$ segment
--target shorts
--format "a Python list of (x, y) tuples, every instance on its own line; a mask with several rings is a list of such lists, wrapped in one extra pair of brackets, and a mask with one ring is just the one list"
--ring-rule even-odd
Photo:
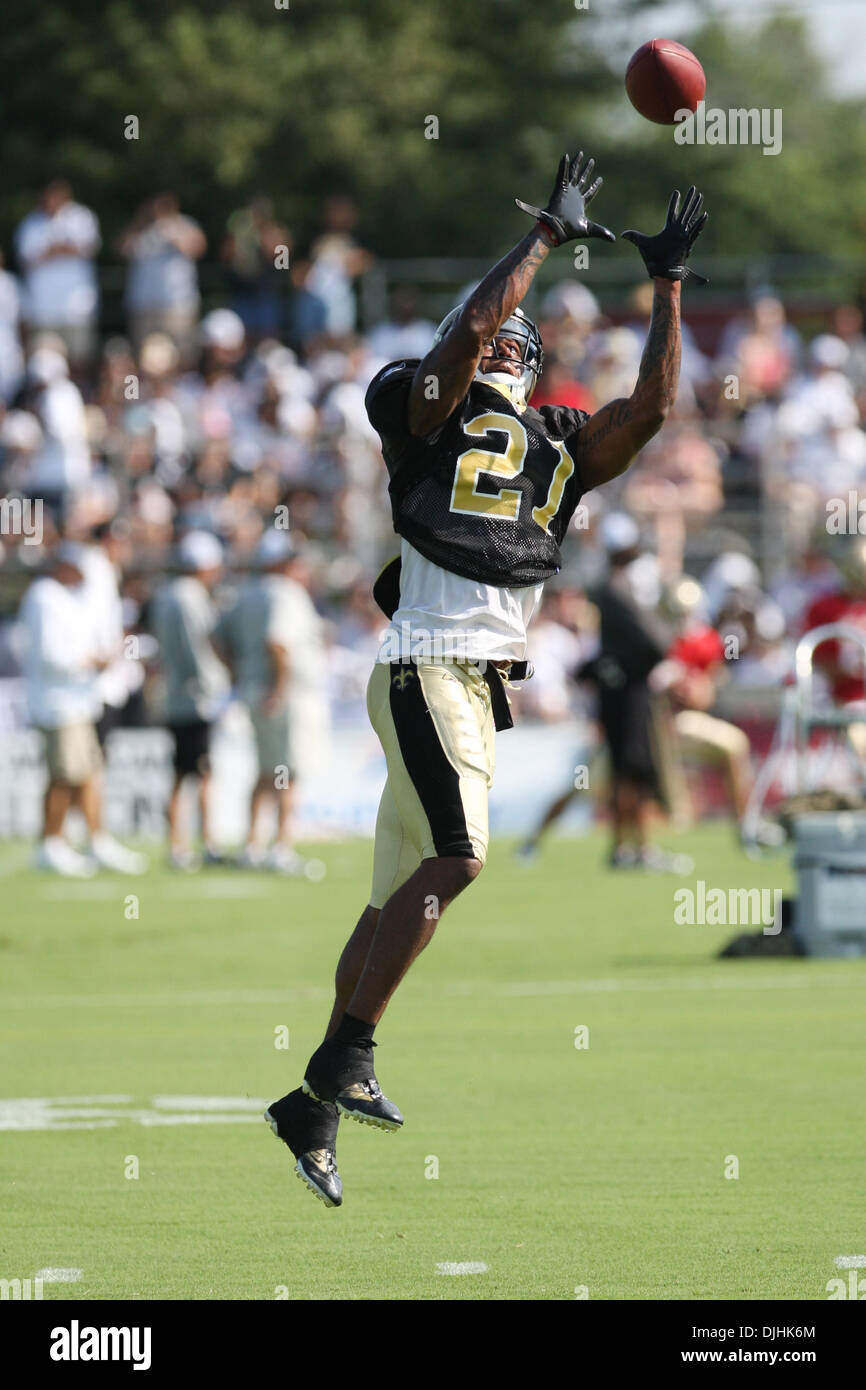
[(678, 737), (701, 757), (714, 761), (732, 757), (748, 757), (750, 747), (748, 738), (744, 731), (734, 724), (698, 710), (681, 710), (674, 716), (674, 726)]
[(178, 348), (183, 362), (188, 364), (194, 350), (199, 319), (199, 309), (197, 304), (174, 307), (152, 309), (131, 310), (129, 314), (130, 334), (137, 352), (143, 341), (153, 333), (165, 333)]
[(646, 682), (636, 682), (613, 688), (603, 687), (599, 693), (599, 720), (603, 729), (615, 780), (627, 781), (643, 789), (647, 794), (657, 797), (661, 795), (651, 696)]
[(204, 775), (210, 771), (210, 741), (212, 725), (209, 721), (196, 720), (185, 723), (169, 725), (169, 729), (174, 737), (174, 747), (173, 764), (176, 777), (179, 779), (188, 775)]
[(376, 825), (371, 906), (379, 909), (424, 859), (434, 857), (470, 857), (484, 863), (488, 845), (488, 795), (495, 767), (495, 733), (489, 688), (478, 668), (468, 663), (376, 663), (368, 685), (367, 709), (386, 756), (387, 779), (381, 798)]
[(56, 728), (42, 729), (49, 780), (74, 787), (84, 785), (102, 766), (102, 756), (94, 724), (86, 722), (80, 722)]
[(97, 326), (95, 318), (90, 319), (40, 324), (34, 323), (29, 326), (28, 341), (31, 347), (35, 339), (42, 335), (57, 335), (63, 342), (70, 365), (74, 368), (84, 366), (91, 362), (95, 354), (97, 343)]
[(254, 707), (249, 711), (254, 734), (258, 765), (259, 777), (273, 781), (278, 771), (285, 768), (289, 782), (294, 780), (289, 713), (285, 709), (270, 713)]

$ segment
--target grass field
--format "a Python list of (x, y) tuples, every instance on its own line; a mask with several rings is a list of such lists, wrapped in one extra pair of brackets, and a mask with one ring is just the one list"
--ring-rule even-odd
[[(71, 883), (32, 874), (24, 846), (0, 849), (3, 913), (0, 941), (2, 1218), (0, 1276), (27, 1278), (46, 1268), (81, 1270), (77, 1283), (46, 1283), (44, 1298), (197, 1299), (371, 1299), (574, 1299), (582, 1289), (590, 1299), (826, 1299), (835, 1257), (866, 1251), (863, 1193), (866, 963), (792, 960), (718, 961), (713, 955), (734, 929), (673, 925), (674, 879), (611, 873), (602, 867), (603, 841), (597, 835), (556, 843), (530, 869), (515, 866), (507, 844), (495, 844), (482, 879), (449, 912), (380, 1026), (376, 1068), (385, 1090), (405, 1111), (406, 1129), (393, 1137), (343, 1121), (338, 1150), (346, 1200), (329, 1212), (296, 1181), (290, 1155), (260, 1120), (260, 1106), (296, 1085), (327, 1017), (335, 958), (365, 899), (371, 850), (365, 843), (318, 847), (329, 877), (317, 885), (219, 869), (191, 878), (156, 870), (143, 879)], [(710, 824), (681, 839), (708, 885), (790, 887), (787, 861), (748, 862), (725, 827)], [(478, 1262), (487, 1270), (451, 1278), (436, 1269), (453, 1262)], [(275, 1047), (280, 1027), (289, 1029), (289, 1051)], [(574, 1046), (579, 1026), (589, 1028), (589, 1047)], [(9, 1105), (25, 1098), (49, 1101), (44, 1107)]]

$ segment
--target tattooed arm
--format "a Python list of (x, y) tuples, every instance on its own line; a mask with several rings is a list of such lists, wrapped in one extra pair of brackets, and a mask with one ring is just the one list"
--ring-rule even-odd
[(430, 350), (417, 369), (410, 391), (408, 409), (409, 432), (417, 436), (427, 435), (447, 419), (468, 391), (484, 349), (525, 296), (536, 272), (553, 247), (553, 236), (538, 224), (502, 259), (493, 267), (466, 301), (460, 314), (444, 338)]
[(519, 207), (534, 219), (534, 227), (509, 254), (497, 263), (463, 305), (462, 311), (442, 341), (434, 346), (419, 366), (411, 386), (408, 407), (409, 431), (415, 436), (427, 435), (448, 418), (467, 392), (485, 348), (525, 296), (539, 266), (553, 248), (577, 239), (595, 238), (615, 241), (612, 231), (586, 217), (586, 210), (604, 181), (599, 177), (593, 180), (594, 160), (584, 158), (582, 150), (573, 160), (566, 153), (560, 161), (552, 194), (545, 208), (515, 199)]
[(581, 475), (585, 489), (593, 488), (624, 472), (635, 455), (660, 429), (675, 399), (680, 363), (680, 282), (658, 277), (654, 279), (654, 295), (651, 321), (636, 386), (630, 398), (614, 400), (593, 415), (579, 434), (579, 455)]
[(675, 399), (680, 363), (680, 289), (682, 280), (689, 275), (700, 283), (708, 282), (685, 265), (694, 243), (707, 222), (708, 214), (702, 211), (704, 197), (691, 185), (680, 208), (680, 194), (676, 189), (670, 197), (664, 228), (652, 236), (629, 230), (622, 235), (637, 247), (655, 287), (652, 315), (636, 388), (628, 400), (615, 400), (594, 415), (578, 436), (584, 487), (592, 488), (625, 471), (635, 454), (659, 431)]

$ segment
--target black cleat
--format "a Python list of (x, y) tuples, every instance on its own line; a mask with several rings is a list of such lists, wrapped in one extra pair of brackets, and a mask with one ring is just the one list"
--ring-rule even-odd
[(360, 1122), (393, 1132), (402, 1127), (404, 1118), (398, 1108), (384, 1096), (375, 1077), (372, 1049), (377, 1045), (370, 1039), (348, 1045), (328, 1039), (319, 1047), (310, 1060), (302, 1085), (305, 1092), (316, 1100), (333, 1102), (339, 1112)]
[(295, 1167), (296, 1174), (327, 1207), (339, 1207), (342, 1203), (342, 1183), (336, 1167), (336, 1140), (339, 1117), (333, 1104), (319, 1102), (299, 1088), (269, 1106), (264, 1115), (275, 1135), (287, 1144), (297, 1160)]

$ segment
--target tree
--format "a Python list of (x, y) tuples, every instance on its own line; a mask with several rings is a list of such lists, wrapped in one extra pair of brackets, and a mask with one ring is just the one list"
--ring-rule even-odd
[[(770, 158), (753, 146), (677, 147), (672, 130), (645, 123), (629, 106), (621, 84), (629, 53), (595, 10), (579, 11), (558, 0), (489, 0), (484, 6), (449, 0), (417, 5), (401, 0), (291, 0), (288, 10), (257, 0), (152, 0), (145, 9), (127, 0), (83, 0), (72, 9), (7, 0), (0, 231), (4, 244), (46, 178), (61, 172), (99, 213), (108, 245), (139, 202), (161, 188), (174, 188), (212, 237), (220, 237), (229, 211), (254, 192), (268, 192), (300, 241), (314, 233), (323, 197), (331, 190), (352, 191), (360, 202), (363, 236), (381, 255), (494, 255), (526, 226), (512, 199), (545, 197), (560, 154), (581, 145), (595, 155), (606, 181), (594, 210), (616, 230), (659, 225), (670, 189), (694, 181), (704, 190), (712, 216), (701, 245), (705, 255), (793, 251), (860, 255), (866, 223), (866, 201), (861, 174), (866, 146), (864, 102), (834, 100), (800, 19), (773, 17), (757, 35), (712, 22), (690, 40), (709, 74), (708, 105), (783, 109), (783, 153)], [(652, 4), (637, 0), (627, 8), (653, 30)], [(124, 120), (138, 116), (139, 139), (124, 139)], [(626, 244), (607, 254), (634, 256)]]

